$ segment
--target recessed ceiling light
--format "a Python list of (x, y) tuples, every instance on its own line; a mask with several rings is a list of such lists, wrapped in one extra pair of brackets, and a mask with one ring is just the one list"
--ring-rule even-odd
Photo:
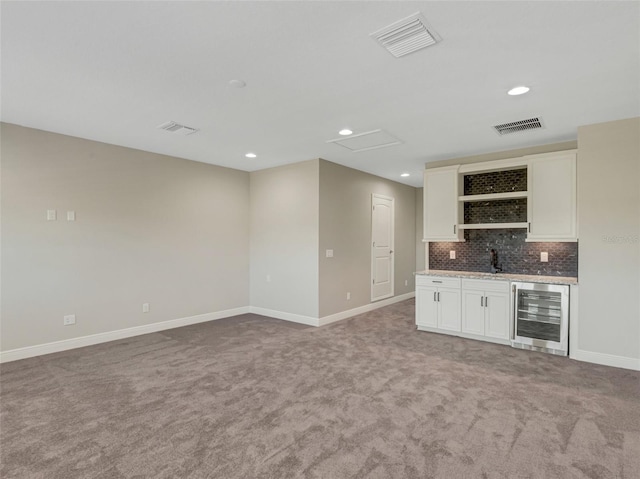
[(235, 79), (229, 81), (229, 85), (234, 87), (237, 88), (243, 88), (246, 86), (246, 82), (242, 81), (244, 80)]
[(507, 93), (512, 96), (521, 95), (526, 93), (530, 90), (529, 87), (523, 86), (518, 86), (509, 90)]
[(348, 129), (343, 129), (339, 131), (339, 134), (343, 136), (347, 136), (352, 134), (353, 132), (352, 130)]
[(255, 158), (258, 156), (254, 153), (247, 153), (246, 155), (245, 153), (245, 157), (250, 158)]
[(409, 177), (410, 175), (410, 173), (403, 173), (399, 176), (404, 177)]

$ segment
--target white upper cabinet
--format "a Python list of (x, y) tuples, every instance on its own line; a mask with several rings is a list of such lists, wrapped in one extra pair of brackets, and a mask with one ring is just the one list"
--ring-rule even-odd
[(546, 241), (563, 242), (577, 241), (576, 172), (576, 155), (575, 151), (538, 155), (527, 157), (529, 163), (528, 168), (528, 230), (527, 241)]
[(462, 241), (462, 235), (458, 229), (459, 211), (459, 204), (458, 197), (459, 183), (458, 166), (427, 169), (424, 174), (424, 234), (423, 239), (427, 241)]
[[(424, 241), (447, 242), (464, 241), (464, 229), (488, 229), (527, 228), (527, 242), (577, 242), (577, 205), (576, 150), (565, 151), (464, 165), (458, 165), (424, 170)], [(501, 191), (485, 194), (464, 194), (463, 184), (465, 176), (487, 173), (509, 174), (514, 171), (527, 169), (527, 191)], [(502, 215), (509, 217), (518, 216), (516, 220), (500, 223), (491, 220), (465, 223), (463, 211), (466, 204), (472, 206), (474, 202), (491, 203), (496, 207), (504, 204), (506, 208), (515, 201), (526, 202), (526, 219), (517, 215)]]

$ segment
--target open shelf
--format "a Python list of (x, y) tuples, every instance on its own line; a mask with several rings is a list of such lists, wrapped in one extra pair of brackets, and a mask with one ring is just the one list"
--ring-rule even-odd
[(490, 194), (486, 194), (459, 196), (459, 201), (464, 202), (491, 201), (496, 200), (515, 199), (528, 198), (528, 191), (519, 191), (517, 192), (495, 193)]
[(464, 230), (469, 229), (513, 229), (522, 228), (526, 229), (528, 226), (528, 222), (519, 222), (517, 223), (490, 223), (468, 224), (458, 224), (458, 229)]

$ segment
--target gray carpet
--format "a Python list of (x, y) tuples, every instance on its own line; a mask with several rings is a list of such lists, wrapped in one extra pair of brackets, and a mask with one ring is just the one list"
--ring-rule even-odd
[(491, 478), (640, 478), (640, 374), (481, 342), (415, 331), (414, 303), (410, 300), (318, 329), (252, 315), (246, 315), (1, 365), (1, 478)]

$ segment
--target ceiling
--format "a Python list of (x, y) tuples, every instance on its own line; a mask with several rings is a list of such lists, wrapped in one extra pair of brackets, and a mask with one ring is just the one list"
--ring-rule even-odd
[[(454, 2), (364, 1), (160, 2), (1, 2), (1, 119), (5, 122), (249, 171), (321, 157), (327, 160), (418, 187), (425, 162), (576, 139), (578, 126), (640, 115), (640, 2)], [(368, 35), (419, 10), (442, 39), (441, 43), (396, 59)], [(329, 142), (345, 126), (356, 134), (381, 128), (401, 140), (401, 144), (357, 153)], [(539, 117), (546, 128), (501, 137), (492, 129), (495, 124)], [(194, 135), (182, 136), (156, 128), (171, 120), (199, 129)], [(524, 83), (532, 91), (518, 98), (506, 95), (507, 89)], [(245, 89), (228, 85), (234, 78), (246, 82)], [(257, 158), (244, 158), (246, 152), (256, 152)]]

